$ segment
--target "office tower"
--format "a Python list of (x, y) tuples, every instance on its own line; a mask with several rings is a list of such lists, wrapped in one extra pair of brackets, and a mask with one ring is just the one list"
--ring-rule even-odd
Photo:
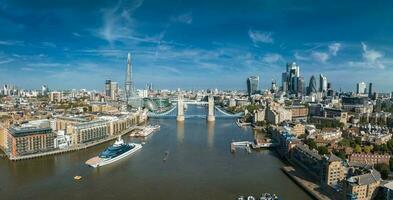
[(132, 68), (131, 59), (131, 55), (132, 54), (128, 53), (127, 64), (126, 74), (125, 83), (125, 94), (127, 102), (128, 102), (129, 98), (132, 97), (133, 93), (132, 76)]
[(297, 88), (296, 89), (296, 95), (299, 97), (304, 95), (305, 88), (304, 79), (301, 75), (300, 77), (297, 77), (295, 78), (297, 83), (296, 84)]
[(48, 94), (49, 89), (48, 89), (47, 85), (42, 85), (41, 90), (41, 95), (43, 96), (47, 96)]
[(372, 84), (370, 81), (368, 89), (368, 96), (371, 98), (373, 95), (373, 91)]
[(307, 94), (309, 95), (317, 92), (317, 87), (316, 80), (314, 75), (312, 75), (310, 79), (308, 90)]
[(366, 83), (364, 82), (359, 82), (361, 83), (357, 83), (357, 88), (356, 93), (359, 94), (365, 94), (366, 92)]
[(271, 87), (271, 92), (273, 93), (277, 91), (276, 81), (274, 80), (272, 80)]
[(118, 96), (119, 96), (119, 86), (117, 82), (114, 82), (110, 80), (106, 80), (105, 85), (105, 96), (109, 97), (113, 100), (117, 100)]
[(112, 100), (117, 100), (119, 95), (119, 86), (117, 82), (111, 82), (110, 87), (110, 96)]
[(111, 80), (106, 80), (105, 83), (105, 96), (110, 97), (111, 97)]
[(323, 92), (323, 93), (327, 91), (327, 80), (326, 76), (325, 76), (322, 74), (320, 74), (319, 90), (319, 92)]
[(327, 96), (334, 96), (334, 91), (332, 87), (330, 81), (327, 85)]
[(298, 83), (298, 77), (300, 77), (300, 67), (294, 62), (290, 63), (287, 63), (286, 70), (286, 72), (282, 73), (282, 91), (284, 92), (288, 92), (292, 94), (296, 94), (297, 93)]
[(247, 87), (248, 95), (250, 96), (257, 93), (259, 86), (259, 76), (252, 76), (247, 79)]
[(287, 92), (288, 90), (288, 83), (287, 79), (288, 80), (287, 74), (288, 73), (284, 72), (282, 74), (282, 84), (281, 88), (282, 86), (281, 90), (284, 92)]

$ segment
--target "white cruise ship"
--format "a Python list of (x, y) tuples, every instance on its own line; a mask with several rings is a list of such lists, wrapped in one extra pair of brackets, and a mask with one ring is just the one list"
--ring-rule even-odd
[(102, 166), (115, 162), (128, 156), (131, 155), (143, 147), (142, 146), (141, 144), (133, 143), (124, 143), (124, 142), (119, 135), (118, 140), (112, 145), (107, 148), (97, 156), (92, 158), (87, 161), (86, 160), (86, 164), (95, 168), (98, 167)]

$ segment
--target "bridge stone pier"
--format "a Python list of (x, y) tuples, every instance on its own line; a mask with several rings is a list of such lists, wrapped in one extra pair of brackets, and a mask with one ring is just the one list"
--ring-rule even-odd
[(183, 94), (180, 93), (178, 96), (178, 100), (177, 107), (178, 105), (177, 112), (178, 110), (177, 115), (177, 121), (181, 122), (185, 120), (184, 113), (184, 98)]
[(215, 121), (214, 108), (214, 97), (211, 95), (209, 95), (208, 98), (208, 114), (207, 121), (211, 122), (214, 121)]

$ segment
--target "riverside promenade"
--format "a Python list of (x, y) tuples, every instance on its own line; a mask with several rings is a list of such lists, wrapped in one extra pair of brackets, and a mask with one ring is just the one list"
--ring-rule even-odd
[(121, 136), (130, 132), (134, 130), (141, 129), (145, 126), (140, 126), (136, 125), (138, 126), (132, 126), (129, 128), (123, 131), (118, 134), (114, 135), (98, 140), (91, 142), (78, 145), (69, 147), (69, 148), (64, 149), (60, 149), (51, 151), (33, 154), (21, 156), (15, 156), (17, 157), (10, 156), (7, 158), (12, 161), (16, 161), (35, 158), (40, 157), (52, 155), (64, 153), (74, 151), (85, 149), (93, 146), (107, 142), (115, 139), (119, 136)]
[(320, 185), (319, 185), (307, 178), (306, 179), (307, 175), (302, 172), (303, 171), (297, 170), (291, 166), (285, 166), (281, 168), (284, 173), (286, 174), (294, 181), (300, 186), (314, 198), (320, 200), (328, 200), (333, 199), (327, 195), (325, 191), (323, 191)]

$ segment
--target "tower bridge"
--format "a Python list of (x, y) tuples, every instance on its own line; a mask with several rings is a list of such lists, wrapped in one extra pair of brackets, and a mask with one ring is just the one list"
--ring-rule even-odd
[[(180, 94), (176, 101), (175, 99), (176, 104), (168, 110), (164, 112), (159, 113), (153, 112), (149, 112), (148, 115), (151, 118), (175, 118), (179, 121), (183, 121), (189, 118), (204, 118), (208, 121), (215, 121), (216, 118), (237, 118), (243, 116), (243, 112), (234, 114), (228, 113), (218, 106), (214, 106), (214, 99), (212, 95), (209, 96), (207, 102), (202, 101), (190, 100), (184, 100), (184, 96)], [(184, 110), (187, 105), (194, 105), (207, 107), (207, 114), (191, 114)]]

